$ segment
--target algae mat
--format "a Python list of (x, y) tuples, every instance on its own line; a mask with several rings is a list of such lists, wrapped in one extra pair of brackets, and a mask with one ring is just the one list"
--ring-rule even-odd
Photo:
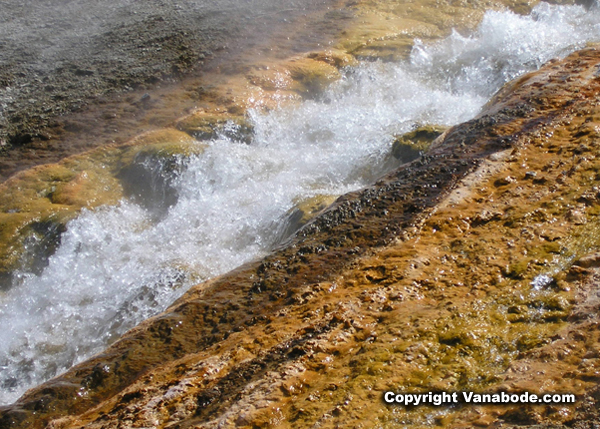
[[(4, 197), (0, 204), (0, 290), (11, 287), (15, 270), (39, 272), (55, 249), (67, 221), (75, 217), (82, 208), (93, 208), (106, 204), (115, 205), (122, 197), (131, 197), (131, 185), (122, 181), (131, 175), (121, 174), (135, 157), (135, 153), (128, 155), (128, 160), (121, 160), (121, 151), (136, 152), (131, 146), (142, 152), (145, 144), (153, 145), (153, 138), (138, 137), (128, 140), (122, 147), (113, 142), (126, 138), (127, 133), (111, 137), (109, 145), (89, 127), (100, 128), (99, 120), (110, 120), (106, 127), (112, 130), (119, 127), (110, 121), (132, 109), (137, 112), (135, 118), (128, 116), (128, 133), (152, 128), (157, 134), (171, 135), (174, 145), (181, 141), (190, 144), (188, 136), (176, 135), (174, 128), (183, 131), (198, 140), (212, 138), (225, 122), (232, 121), (243, 130), (232, 139), (244, 141), (251, 139), (252, 131), (244, 117), (247, 108), (272, 109), (284, 103), (292, 103), (316, 96), (332, 82), (341, 78), (344, 67), (356, 65), (359, 59), (398, 59), (406, 56), (416, 37), (428, 42), (446, 36), (454, 27), (466, 32), (478, 24), (486, 10), (508, 8), (526, 14), (537, 1), (440, 2), (364, 1), (337, 5), (323, 16), (319, 15), (323, 11), (314, 5), (316, 17), (306, 11), (306, 19), (315, 19), (319, 34), (330, 36), (332, 31), (338, 31), (337, 40), (332, 42), (335, 48), (288, 57), (295, 49), (305, 49), (319, 44), (305, 42), (296, 47), (287, 45), (258, 53), (261, 44), (253, 48), (240, 48), (217, 59), (198, 76), (189, 76), (178, 86), (170, 86), (154, 94), (146, 85), (140, 90), (148, 93), (126, 96), (127, 100), (113, 101), (128, 105), (119, 107), (104, 99), (99, 99), (96, 113), (84, 112), (80, 118), (65, 117), (60, 119), (74, 124), (68, 137), (38, 136), (32, 143), (10, 149), (0, 143), (0, 157), (20, 169), (34, 163), (53, 161), (68, 154), (99, 145), (103, 147), (64, 160), (57, 165), (50, 164), (18, 174), (0, 186), (0, 192)], [(14, 122), (9, 109), (2, 115), (17, 127), (25, 113), (14, 112)], [(294, 23), (299, 32), (294, 40), (312, 28), (302, 20)], [(175, 120), (175, 112), (192, 109), (190, 103), (197, 106), (191, 115)], [(35, 88), (36, 79), (33, 83), (22, 83), (21, 88)], [(78, 77), (84, 80), (95, 76), (84, 74)], [(37, 243), (30, 250), (25, 244), (31, 242)], [(50, 120), (52, 115), (47, 113), (44, 120)], [(10, 95), (12, 90), (7, 86), (5, 92)], [(13, 94), (10, 99), (21, 99)]]
[[(286, 247), (257, 262), (193, 288), (164, 313), (141, 324), (101, 354), (27, 394), (14, 405), (1, 408), (4, 427), (118, 427), (122, 425), (146, 427), (416, 427), (438, 425), (448, 427), (550, 424), (589, 427), (597, 421), (597, 384), (600, 361), (598, 338), (597, 255), (581, 257), (598, 249), (600, 201), (597, 151), (599, 146), (600, 53), (592, 47), (550, 64), (504, 88), (480, 116), (445, 133), (425, 156), (406, 165), (369, 188), (340, 198), (332, 208), (302, 229)], [(577, 405), (420, 407), (407, 408), (385, 405), (381, 398), (388, 389), (397, 392), (457, 391), (511, 392), (570, 392), (578, 395)]]

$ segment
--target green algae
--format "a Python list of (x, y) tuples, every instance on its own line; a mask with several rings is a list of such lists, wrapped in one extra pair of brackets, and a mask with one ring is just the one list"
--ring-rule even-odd
[[(447, 36), (454, 29), (460, 32), (472, 31), (480, 22), (486, 10), (496, 10), (509, 9), (519, 14), (528, 14), (538, 2), (534, 0), (486, 1), (479, 2), (440, 0), (421, 0), (417, 2), (404, 2), (371, 0), (371, 1), (353, 3), (358, 24), (347, 29), (342, 33), (343, 39), (338, 43), (339, 48), (348, 52), (361, 59), (393, 61), (405, 58), (411, 53), (415, 38), (427, 43)], [(553, 1), (552, 3), (571, 4), (575, 1)]]
[(300, 59), (290, 61), (286, 66), (289, 71), (290, 75), (294, 82), (291, 86), (292, 90), (306, 97), (310, 98), (322, 93), (330, 84), (340, 79), (341, 75), (337, 67), (326, 62), (322, 61), (317, 61), (310, 58), (298, 58)]
[(187, 134), (173, 129), (166, 129), (141, 135), (127, 145), (99, 148), (85, 154), (68, 158), (57, 164), (46, 165), (22, 172), (3, 184), (1, 188), (3, 199), (0, 205), (0, 289), (8, 289), (12, 283), (12, 273), (16, 270), (39, 272), (45, 265), (49, 256), (54, 252), (69, 221), (75, 218), (82, 208), (92, 209), (107, 205), (116, 205), (123, 197), (146, 192), (138, 189), (132, 190), (132, 183), (144, 182), (135, 177), (136, 172), (141, 174), (139, 166), (145, 161), (163, 162), (164, 171), (173, 172), (179, 164), (178, 160), (200, 153), (204, 147)]
[(199, 111), (177, 121), (175, 125), (177, 129), (187, 133), (199, 140), (209, 140), (222, 136), (237, 141), (241, 141), (248, 144), (254, 134), (253, 126), (245, 116), (228, 113), (212, 113)]
[(283, 235), (288, 235), (303, 226), (322, 212), (336, 200), (338, 196), (332, 195), (319, 194), (312, 197), (303, 199), (297, 200), (294, 207), (288, 211), (287, 220), (288, 225), (287, 227), (288, 233)]
[(424, 126), (420, 126), (409, 132), (396, 137), (392, 145), (392, 155), (403, 163), (410, 162), (416, 159), (429, 149), (434, 140), (442, 134), (447, 128), (447, 127), (433, 125), (426, 125)]

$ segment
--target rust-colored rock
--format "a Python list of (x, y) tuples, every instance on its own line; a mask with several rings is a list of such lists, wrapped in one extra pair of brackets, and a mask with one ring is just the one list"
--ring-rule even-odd
[[(218, 427), (360, 427), (428, 426), (434, 423), (447, 427), (553, 424), (586, 427), (598, 421), (597, 386), (600, 365), (597, 285), (600, 278), (593, 264), (576, 279), (567, 274), (571, 263), (600, 245), (600, 206), (595, 198), (600, 162), (596, 154), (600, 141), (595, 125), (600, 119), (599, 51), (590, 47), (561, 61), (556, 61), (504, 88), (477, 118), (449, 130), (443, 140), (422, 157), (404, 166), (365, 190), (346, 195), (301, 230), (286, 246), (263, 259), (193, 288), (164, 313), (141, 324), (101, 354), (25, 394), (16, 404), (0, 408), (0, 427), (54, 428), (153, 427), (205, 428)], [(388, 390), (403, 392), (452, 391), (567, 392), (579, 395), (576, 405), (424, 407), (406, 409), (384, 405), (381, 394)], [(585, 215), (585, 224), (572, 221), (573, 208)]]

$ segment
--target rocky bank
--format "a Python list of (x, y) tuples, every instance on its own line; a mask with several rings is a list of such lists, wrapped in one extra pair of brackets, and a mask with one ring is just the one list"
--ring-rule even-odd
[[(568, 427), (594, 427), (598, 422), (597, 409), (600, 350), (598, 346), (598, 258), (596, 252), (599, 238), (600, 191), (598, 187), (600, 51), (589, 47), (506, 86), (476, 119), (452, 128), (437, 139), (426, 155), (404, 166), (367, 189), (342, 197), (279, 250), (264, 259), (194, 287), (165, 312), (139, 325), (101, 354), (28, 393), (14, 405), (2, 408), (2, 427), (64, 428), (147, 427), (417, 427), (437, 424), (446, 427), (485, 426), (504, 427), (545, 424)], [(578, 395), (577, 405), (420, 407), (409, 409), (383, 404), (382, 393), (388, 391), (572, 392)]]
[[(249, 57), (287, 56), (321, 47), (338, 32), (345, 21), (336, 12), (342, 3), (336, 0), (280, 1), (267, 0), (231, 1), (111, 1), (100, 3), (84, 0), (18, 1), (6, 0), (0, 8), (0, 182), (22, 169), (41, 164), (58, 161), (64, 157), (110, 143), (122, 143), (143, 132), (165, 126), (191, 109), (204, 106), (215, 96), (213, 79), (205, 78), (205, 74), (230, 74), (232, 68), (244, 66)], [(278, 40), (277, 48), (273, 49), (273, 40)]]
[[(355, 65), (359, 60), (396, 60), (407, 57), (415, 38), (430, 42), (446, 36), (454, 29), (467, 32), (477, 26), (486, 10), (508, 8), (519, 13), (529, 13), (538, 0), (467, 2), (420, 0), (416, 3), (381, 1), (342, 2), (314, 1), (300, 5), (256, 0), (235, 9), (229, 2), (176, 4), (156, 2), (85, 8), (85, 2), (70, 1), (59, 7), (56, 3), (35, 6), (30, 10), (14, 2), (7, 3), (1, 42), (10, 48), (0, 52), (4, 86), (0, 91), (0, 181), (0, 249), (0, 290), (10, 288), (16, 268), (39, 273), (55, 249), (67, 222), (85, 208), (91, 209), (127, 198), (149, 201), (156, 190), (142, 189), (132, 184), (132, 172), (141, 173), (140, 165), (150, 157), (172, 164), (175, 156), (188, 154), (191, 141), (212, 138), (230, 121), (237, 125), (233, 140), (247, 141), (253, 133), (244, 115), (249, 108), (267, 110), (317, 96), (328, 85), (342, 76), (343, 67)], [(190, 60), (187, 67), (179, 67), (174, 59), (203, 57), (202, 61)], [(216, 48), (201, 56), (197, 51), (209, 46)], [(179, 73), (167, 73), (175, 67)], [(567, 0), (552, 3), (574, 3)]]

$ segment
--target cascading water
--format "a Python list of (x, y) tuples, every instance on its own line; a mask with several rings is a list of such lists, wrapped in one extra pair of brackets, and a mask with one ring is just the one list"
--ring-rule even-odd
[(282, 222), (297, 201), (321, 194), (337, 195), (365, 186), (388, 167), (393, 136), (410, 130), (417, 124), (452, 125), (473, 117), (500, 85), (556, 56), (562, 56), (592, 41), (600, 41), (600, 11), (571, 6), (553, 6), (542, 3), (528, 17), (506, 12), (488, 12), (476, 33), (468, 38), (455, 33), (432, 47), (417, 41), (409, 61), (398, 64), (370, 63), (352, 69), (320, 99), (266, 113), (250, 112), (256, 135), (249, 146), (223, 138), (212, 140), (201, 154), (182, 161), (180, 173), (172, 176), (170, 186), (176, 189), (179, 199), (158, 219), (150, 210), (131, 201), (122, 201), (118, 206), (83, 212), (78, 218), (70, 222), (59, 247), (41, 274), (19, 273), (18, 284), (0, 297), (0, 404), (15, 401), (29, 387), (40, 383), (99, 351), (142, 320), (162, 310), (190, 286), (265, 254), (279, 239)]

